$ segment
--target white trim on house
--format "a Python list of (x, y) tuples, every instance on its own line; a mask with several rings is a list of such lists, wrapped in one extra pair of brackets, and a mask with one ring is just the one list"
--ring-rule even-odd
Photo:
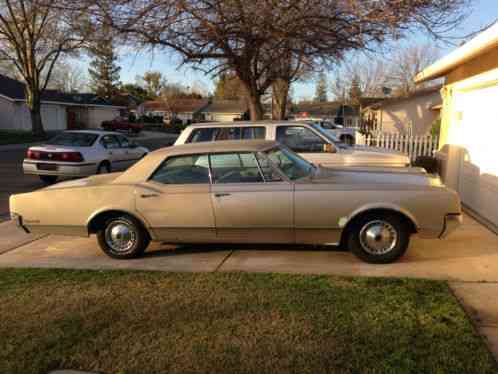
[(462, 64), (498, 46), (498, 22), (449, 54), (434, 63), (416, 75), (414, 79), (415, 83), (419, 83), (441, 77), (457, 66)]

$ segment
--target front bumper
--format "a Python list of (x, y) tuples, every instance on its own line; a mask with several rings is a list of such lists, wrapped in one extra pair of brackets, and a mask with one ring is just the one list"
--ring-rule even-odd
[[(23, 160), (23, 168), (24, 174), (41, 175), (63, 176), (74, 177), (79, 177), (92, 175), (96, 174), (97, 167), (97, 163), (67, 163), (45, 162), (41, 161)], [(40, 164), (46, 164), (55, 165), (55, 170), (46, 170), (40, 169), (37, 165)]]
[(463, 222), (463, 215), (461, 214), (447, 214), (445, 217), (443, 230), (440, 236), (441, 239), (445, 238), (451, 233), (461, 226)]
[(15, 213), (11, 213), (11, 220), (15, 222), (16, 226), (21, 229), (26, 233), (31, 233), (23, 223), (23, 220), (21, 215)]

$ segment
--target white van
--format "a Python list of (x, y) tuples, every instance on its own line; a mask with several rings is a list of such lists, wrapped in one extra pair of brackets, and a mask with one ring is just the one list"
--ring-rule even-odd
[(240, 122), (206, 123), (192, 124), (183, 131), (174, 145), (201, 142), (231, 140), (258, 139), (275, 140), (285, 145), (311, 162), (328, 167), (340, 166), (371, 167), (410, 167), (410, 160), (408, 156), (399, 152), (364, 146), (351, 146), (341, 143), (325, 130), (318, 125), (304, 122), (287, 122)]

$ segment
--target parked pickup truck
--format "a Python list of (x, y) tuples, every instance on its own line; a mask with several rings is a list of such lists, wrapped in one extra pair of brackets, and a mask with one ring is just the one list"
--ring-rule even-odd
[(410, 160), (408, 156), (399, 152), (364, 146), (351, 146), (337, 141), (335, 137), (317, 124), (304, 122), (284, 121), (276, 122), (249, 122), (203, 123), (193, 124), (187, 127), (176, 140), (175, 145), (190, 143), (230, 140), (238, 140), (261, 139), (280, 142), (310, 162), (327, 167), (391, 167), (404, 168), (410, 166)]
[(103, 121), (101, 125), (102, 128), (107, 131), (121, 131), (126, 132), (130, 134), (137, 134), (143, 130), (143, 123), (137, 123), (131, 122), (125, 117), (118, 117), (114, 119), (109, 121)]

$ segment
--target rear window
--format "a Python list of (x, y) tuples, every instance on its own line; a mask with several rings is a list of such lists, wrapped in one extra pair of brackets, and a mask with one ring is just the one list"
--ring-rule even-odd
[(188, 143), (206, 142), (211, 141), (232, 140), (265, 139), (266, 131), (265, 127), (259, 126), (246, 126), (241, 127), (200, 128), (193, 130), (187, 142)]
[(93, 145), (99, 135), (87, 133), (65, 132), (56, 136), (47, 143), (50, 145), (71, 146), (84, 147), (89, 147)]

